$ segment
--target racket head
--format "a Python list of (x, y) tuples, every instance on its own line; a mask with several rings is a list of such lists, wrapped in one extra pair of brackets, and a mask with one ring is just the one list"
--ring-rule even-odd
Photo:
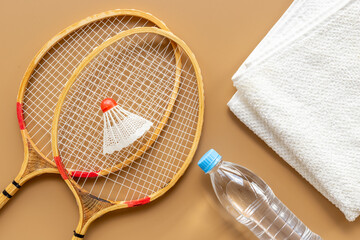
[(95, 48), (109, 38), (124, 30), (134, 27), (145, 26), (153, 26), (168, 30), (166, 26), (163, 22), (152, 15), (142, 11), (131, 9), (118, 9), (100, 13), (86, 18), (66, 28), (55, 36), (43, 46), (30, 63), (21, 82), (17, 98), (17, 116), (23, 140), (25, 153), (25, 158), (20, 172), (17, 178), (20, 185), (35, 176), (45, 172), (54, 173), (58, 172), (54, 161), (52, 157), (51, 144), (51, 126), (54, 109), (60, 94), (65, 84), (78, 64)]
[[(113, 210), (141, 205), (153, 201), (161, 196), (173, 186), (185, 172), (195, 153), (201, 134), (203, 120), (204, 106), (203, 86), (200, 69), (194, 55), (186, 44), (172, 33), (156, 28), (135, 28), (123, 32), (110, 39), (96, 49), (79, 65), (62, 92), (55, 110), (52, 129), (52, 146), (54, 158), (61, 175), (77, 199), (80, 213), (80, 222), (76, 232), (84, 235), (90, 223), (105, 213)], [(89, 100), (82, 98), (81, 104), (74, 101), (79, 91), (85, 86), (89, 87), (89, 82), (79, 83), (80, 79), (89, 81), (86, 74), (86, 66), (93, 64), (94, 59), (98, 58), (96, 62), (101, 62), (103, 58), (99, 57), (109, 47), (140, 35), (145, 39), (154, 36), (167, 40), (171, 45), (172, 59), (176, 59), (174, 45), (181, 57), (181, 69), (175, 67), (172, 71), (174, 76), (180, 71), (180, 83), (177, 90), (175, 102), (168, 119), (156, 140), (144, 153), (126, 167), (108, 175), (98, 176), (94, 179), (88, 178), (76, 178), (70, 175), (68, 170), (72, 170), (73, 164), (81, 157), (85, 157), (94, 154), (79, 146), (88, 145), (83, 143), (73, 139), (85, 139), (81, 134), (76, 138), (70, 133), (75, 133), (87, 127), (89, 119), (94, 119), (99, 112), (96, 102), (100, 101), (102, 96)], [(75, 121), (70, 113), (74, 106), (86, 112), (90, 117), (79, 114), (80, 123)], [(101, 136), (101, 127), (99, 123), (93, 123), (90, 127), (96, 129), (92, 134)], [(94, 92), (104, 87), (99, 85), (90, 87)], [(99, 136), (94, 144), (101, 144)], [(121, 155), (115, 154), (115, 158), (121, 159)], [(99, 68), (94, 68), (93, 73), (97, 72)], [(112, 73), (106, 69), (108, 76)], [(154, 46), (161, 46), (157, 42)], [(96, 153), (93, 157), (101, 155)], [(150, 49), (156, 49), (153, 45)], [(115, 71), (127, 71), (119, 69)], [(80, 119), (84, 116), (86, 120)], [(95, 212), (93, 206), (97, 207)], [(176, 60), (172, 63), (176, 65)], [(139, 59), (138, 55), (135, 59)], [(100, 115), (97, 119), (101, 119)]]

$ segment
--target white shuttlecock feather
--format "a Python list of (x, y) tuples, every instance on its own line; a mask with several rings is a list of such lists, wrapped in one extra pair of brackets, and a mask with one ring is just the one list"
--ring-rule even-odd
[(147, 120), (142, 117), (125, 110), (118, 105), (114, 100), (110, 98), (105, 98), (101, 104), (101, 108), (104, 114), (103, 117), (104, 124), (103, 135), (103, 154), (111, 154), (116, 151), (119, 151), (124, 148), (130, 145), (142, 136), (149, 130), (153, 123)]

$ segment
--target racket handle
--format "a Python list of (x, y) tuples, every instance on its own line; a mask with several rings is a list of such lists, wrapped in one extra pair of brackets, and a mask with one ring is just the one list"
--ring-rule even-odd
[(75, 231), (74, 232), (74, 236), (73, 234), (72, 240), (80, 240), (84, 239), (84, 234), (80, 234)]
[(21, 187), (19, 183), (18, 184), (15, 180), (7, 186), (0, 194), (0, 209), (2, 209), (2, 208), (14, 195)]

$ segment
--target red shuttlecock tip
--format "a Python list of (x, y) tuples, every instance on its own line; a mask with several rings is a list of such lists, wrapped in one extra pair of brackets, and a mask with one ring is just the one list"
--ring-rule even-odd
[(108, 98), (104, 99), (101, 103), (101, 109), (104, 113), (109, 110), (116, 106), (117, 106), (117, 104), (115, 100), (111, 98)]

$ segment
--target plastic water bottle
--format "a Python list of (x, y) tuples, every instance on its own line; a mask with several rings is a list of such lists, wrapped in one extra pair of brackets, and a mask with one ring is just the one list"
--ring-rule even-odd
[(198, 164), (203, 171), (210, 174), (212, 185), (219, 200), (229, 213), (239, 222), (245, 225), (261, 240), (269, 239), (286, 240), (319, 240), (322, 238), (311, 231), (282, 203), (274, 194), (268, 185), (263, 180), (247, 169), (243, 167), (233, 163), (222, 161), (222, 158), (215, 150), (211, 149), (200, 160)]

